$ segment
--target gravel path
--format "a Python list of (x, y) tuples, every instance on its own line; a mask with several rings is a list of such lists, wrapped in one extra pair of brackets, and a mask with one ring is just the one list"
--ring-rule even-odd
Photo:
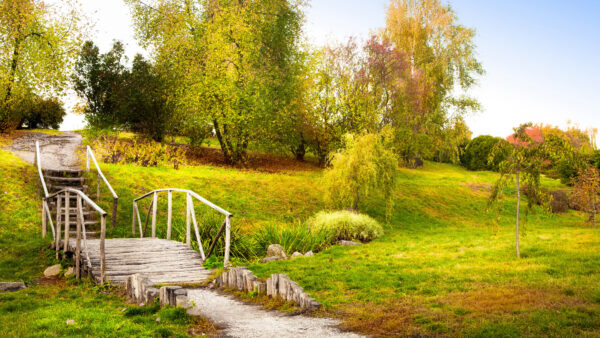
[(71, 132), (67, 132), (57, 135), (49, 135), (44, 133), (34, 132), (30, 132), (14, 140), (12, 144), (7, 149), (11, 151), (26, 162), (33, 163), (35, 148), (35, 140), (39, 141), (41, 157), (42, 169), (73, 169), (77, 168), (79, 161), (77, 150), (82, 143), (82, 139), (81, 135)]
[(223, 334), (232, 337), (361, 337), (352, 333), (343, 332), (334, 327), (338, 322), (332, 319), (310, 317), (302, 315), (291, 316), (275, 311), (264, 310), (258, 306), (247, 304), (225, 295), (206, 289), (188, 290), (188, 300), (194, 305), (193, 314), (201, 315), (225, 328)]

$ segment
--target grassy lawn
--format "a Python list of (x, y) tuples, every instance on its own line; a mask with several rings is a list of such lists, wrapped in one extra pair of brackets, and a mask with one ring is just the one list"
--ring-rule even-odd
[[(495, 213), (486, 212), (487, 193), (497, 176), (489, 172), (470, 172), (452, 165), (427, 163), (423, 169), (401, 171), (394, 215), (382, 238), (360, 247), (334, 247), (319, 253), (315, 257), (261, 264), (255, 261), (245, 262), (257, 275), (265, 277), (272, 273), (286, 273), (326, 306), (322, 314), (342, 318), (345, 328), (360, 332), (381, 335), (405, 334), (488, 336), (554, 335), (552, 336), (600, 335), (600, 237), (597, 229), (590, 228), (585, 222), (585, 216), (573, 211), (560, 215), (551, 215), (537, 209), (528, 216), (521, 238), (522, 259), (515, 258), (514, 240), (514, 191), (509, 191), (502, 216), (497, 223)], [(233, 226), (248, 234), (267, 224), (286, 226), (301, 224), (309, 217), (325, 207), (322, 202), (321, 173), (317, 171), (293, 171), (273, 173), (208, 166), (187, 167), (180, 170), (105, 164), (103, 169), (120, 196), (119, 226), (111, 234), (121, 236), (131, 232), (131, 199), (155, 188), (174, 187), (191, 189), (235, 214)], [(367, 213), (383, 221), (383, 200), (376, 200), (365, 207)], [(166, 198), (159, 200), (159, 229), (164, 229), (166, 221)], [(183, 228), (183, 201), (175, 202), (174, 213), (180, 217), (175, 227)], [(566, 188), (554, 180), (544, 179), (543, 184), (550, 189)], [(146, 211), (146, 203), (141, 209), (143, 222)]]
[[(199, 320), (192, 319), (177, 309), (160, 309), (152, 307), (141, 308), (128, 304), (118, 291), (112, 289), (102, 290), (87, 282), (78, 283), (72, 280), (41, 278), (44, 268), (55, 263), (52, 252), (46, 247), (51, 235), (45, 240), (41, 238), (40, 215), (41, 204), (36, 173), (32, 166), (22, 161), (8, 152), (0, 149), (0, 281), (22, 281), (28, 284), (28, 288), (19, 292), (0, 294), (0, 337), (51, 336), (185, 336), (189, 330), (198, 330), (202, 332), (202, 325), (209, 325)], [(7, 143), (8, 139), (2, 138), (0, 143)], [(73, 324), (67, 325), (67, 320), (74, 320)]]

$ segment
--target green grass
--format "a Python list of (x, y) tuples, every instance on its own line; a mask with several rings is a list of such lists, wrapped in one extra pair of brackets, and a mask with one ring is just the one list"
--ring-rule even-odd
[[(521, 238), (522, 259), (515, 258), (514, 239), (515, 190), (508, 189), (502, 217), (496, 223), (496, 214), (486, 211), (487, 196), (498, 174), (487, 172), (470, 172), (452, 165), (427, 163), (424, 168), (416, 170), (402, 169), (399, 175), (399, 184), (392, 221), (384, 227), (385, 235), (365, 245), (357, 247), (332, 247), (312, 257), (264, 264), (242, 261), (261, 277), (276, 273), (286, 273), (325, 306), (324, 314), (341, 318), (346, 328), (360, 332), (387, 335), (402, 334), (443, 334), (475, 336), (505, 335), (510, 336), (535, 335), (600, 335), (600, 237), (597, 229), (590, 228), (585, 222), (585, 216), (573, 211), (560, 215), (550, 215), (536, 208), (526, 219)], [(295, 171), (270, 174), (256, 171), (207, 166), (189, 167), (179, 170), (103, 164), (103, 169), (120, 196), (119, 226), (110, 234), (121, 237), (131, 232), (131, 198), (156, 188), (175, 187), (190, 189), (234, 213), (233, 225), (249, 236), (264, 226), (293, 227), (302, 224), (311, 216), (325, 208), (322, 199), (321, 172)], [(369, 202), (362, 211), (384, 223), (384, 200), (378, 199)], [(183, 199), (173, 203), (179, 229), (184, 227)], [(159, 229), (164, 229), (166, 221), (166, 200), (163, 196), (159, 203)], [(551, 189), (564, 188), (558, 181), (543, 178), (543, 185)], [(201, 220), (205, 216), (196, 207)], [(144, 205), (141, 212), (144, 219), (146, 210)]]
[[(188, 329), (198, 324), (195, 320), (169, 309), (126, 316), (122, 309), (127, 308), (139, 309), (126, 303), (126, 299), (118, 291), (110, 289), (100, 289), (88, 282), (40, 279), (44, 268), (57, 262), (53, 259), (54, 253), (46, 247), (51, 235), (45, 239), (41, 239), (40, 218), (41, 203), (36, 174), (33, 168), (8, 152), (0, 150), (0, 241), (0, 281), (22, 281), (28, 284), (28, 288), (18, 292), (0, 294), (0, 337), (93, 336), (140, 336), (145, 337), (168, 336), (185, 336)], [(74, 320), (73, 325), (66, 325), (67, 320)], [(160, 322), (156, 321), (156, 317), (161, 317)]]

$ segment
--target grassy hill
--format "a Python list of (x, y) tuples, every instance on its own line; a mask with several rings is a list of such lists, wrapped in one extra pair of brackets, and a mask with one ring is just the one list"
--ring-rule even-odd
[[(548, 335), (553, 336), (600, 335), (600, 236), (598, 230), (588, 227), (585, 216), (577, 212), (555, 215), (536, 210), (528, 216), (521, 241), (522, 259), (516, 259), (514, 249), (514, 191), (510, 191), (501, 217), (486, 211), (487, 195), (498, 174), (487, 172), (470, 172), (456, 166), (428, 162), (422, 169), (400, 171), (395, 210), (383, 237), (362, 246), (348, 247), (335, 246), (318, 253), (315, 257), (261, 264), (255, 259), (236, 258), (233, 263), (248, 265), (257, 275), (265, 277), (272, 273), (286, 273), (325, 306), (319, 314), (340, 318), (347, 329), (377, 335), (438, 335), (499, 336)], [(0, 151), (1, 192), (0, 235), (0, 279), (30, 281), (34, 287), (18, 293), (0, 296), (0, 322), (19, 324), (0, 327), (1, 335), (26, 335), (41, 331), (60, 334), (108, 334), (121, 331), (136, 335), (183, 334), (192, 324), (176, 320), (156, 322), (155, 317), (169, 314), (152, 314), (127, 317), (120, 311), (125, 306), (123, 298), (88, 285), (69, 282), (49, 286), (40, 284), (39, 276), (44, 267), (52, 263), (52, 256), (39, 238), (39, 197), (36, 186), (37, 179), (31, 167), (5, 151)], [(150, 168), (116, 164), (103, 164), (102, 168), (120, 197), (117, 228), (108, 230), (110, 236), (131, 236), (132, 199), (152, 189), (170, 187), (191, 189), (235, 214), (232, 224), (240, 241), (246, 241), (264, 226), (287, 228), (303, 226), (307, 218), (326, 207), (323, 203), (322, 172), (308, 165), (280, 165), (272, 171), (267, 160), (263, 166), (250, 170), (204, 165), (175, 169), (163, 167)], [(175, 227), (174, 238), (182, 239), (185, 220), (182, 196), (176, 196), (174, 201)], [(376, 199), (367, 204), (364, 211), (384, 223), (384, 202)], [(200, 224), (216, 226), (221, 220), (196, 204)], [(166, 198), (160, 197), (159, 234), (164, 233), (166, 218)], [(109, 211), (110, 201), (108, 191), (103, 187), (101, 204)], [(555, 180), (544, 179), (543, 184), (550, 188), (564, 188)], [(63, 325), (67, 319), (76, 319), (76, 327)], [(148, 203), (140, 203), (143, 221)]]
[[(415, 170), (403, 169), (399, 174), (399, 186), (393, 218), (385, 227), (386, 235), (368, 244), (356, 247), (333, 247), (312, 257), (264, 264), (238, 259), (237, 264), (248, 264), (257, 275), (265, 277), (272, 273), (286, 273), (326, 306), (323, 315), (341, 318), (346, 328), (359, 332), (382, 335), (410, 334), (509, 335), (598, 335), (600, 331), (600, 237), (597, 229), (590, 228), (585, 222), (585, 216), (573, 211), (560, 215), (552, 215), (538, 209), (528, 216), (521, 239), (522, 259), (515, 258), (514, 218), (515, 208), (514, 191), (509, 191), (499, 222), (496, 214), (486, 211), (487, 196), (497, 174), (489, 172), (470, 172), (454, 165), (426, 163), (424, 168)], [(170, 187), (189, 188), (235, 214), (232, 225), (248, 237), (263, 226), (272, 225), (283, 227), (303, 226), (307, 218), (324, 208), (320, 171), (293, 169), (270, 173), (259, 170), (246, 170), (206, 165), (180, 169), (139, 167), (128, 165), (106, 164), (103, 169), (121, 198), (118, 228), (111, 231), (115, 235), (131, 234), (131, 199), (153, 189)], [(384, 222), (384, 200), (373, 200), (367, 205), (365, 212)], [(175, 200), (176, 227), (182, 240), (184, 219), (183, 202)], [(166, 198), (159, 200), (159, 233), (165, 229)], [(543, 184), (550, 189), (563, 188), (558, 181), (544, 179)], [(140, 209), (144, 220), (147, 203)]]
[[(70, 279), (41, 278), (44, 268), (52, 264), (61, 263), (66, 267), (69, 262), (55, 262), (53, 252), (46, 245), (50, 239), (51, 235), (45, 240), (41, 238), (40, 219), (41, 201), (38, 186), (38, 178), (33, 166), (24, 162), (7, 151), (0, 150), (0, 281), (21, 281), (27, 283), (28, 288), (15, 293), (0, 293), (0, 337), (92, 336), (135, 336), (144, 337), (167, 336), (185, 336), (189, 329), (200, 332), (210, 332), (210, 325), (200, 320), (193, 320), (177, 309), (160, 309), (156, 307), (146, 307), (142, 308), (126, 303), (126, 299), (118, 292), (110, 288), (100, 288), (89, 282), (80, 282)], [(0, 146), (10, 141), (0, 137)], [(73, 320), (74, 324), (66, 325), (67, 320)], [(157, 322), (156, 317), (161, 317), (161, 321)]]

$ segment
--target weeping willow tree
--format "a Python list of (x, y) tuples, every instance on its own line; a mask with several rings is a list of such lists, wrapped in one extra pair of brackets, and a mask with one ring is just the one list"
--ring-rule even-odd
[(367, 134), (359, 136), (350, 134), (346, 134), (344, 138), (344, 148), (332, 155), (331, 166), (325, 173), (326, 194), (325, 199), (331, 207), (341, 209), (351, 209), (358, 212), (364, 204), (364, 201), (373, 197), (383, 195), (386, 202), (386, 219), (390, 219), (393, 209), (393, 196), (395, 189), (398, 164), (397, 158), (389, 146), (389, 129), (379, 134)]

